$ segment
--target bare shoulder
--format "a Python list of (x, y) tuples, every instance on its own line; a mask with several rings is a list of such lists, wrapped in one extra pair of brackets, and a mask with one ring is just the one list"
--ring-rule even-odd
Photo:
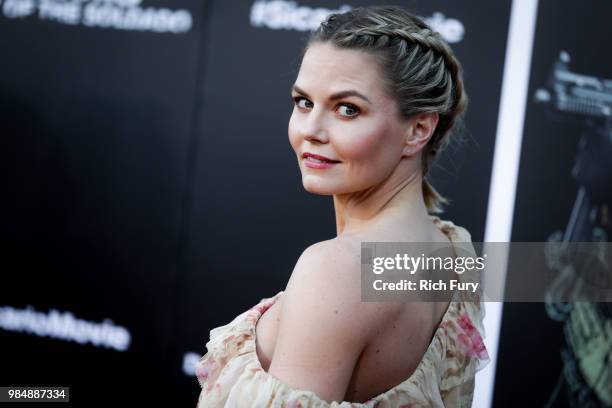
[(312, 288), (317, 291), (319, 296), (328, 295), (340, 300), (349, 301), (351, 297), (358, 297), (360, 286), (360, 248), (354, 241), (340, 238), (335, 238), (313, 244), (305, 249), (297, 261), (287, 288), (288, 291), (302, 290), (303, 286)]
[(282, 298), (279, 316), (279, 327), (273, 356), (268, 372), (291, 387), (310, 390), (326, 401), (341, 401), (345, 395), (359, 359), (375, 334), (379, 331), (382, 321), (386, 318), (383, 304), (361, 302), (360, 277), (360, 245), (340, 238), (313, 244), (304, 251), (297, 262)]
[(300, 255), (286, 289), (283, 302), (289, 303), (288, 309), (302, 313), (315, 313), (321, 325), (329, 327), (320, 327), (324, 330), (333, 330), (342, 329), (348, 336), (356, 336), (366, 343), (373, 334), (400, 311), (398, 304), (386, 302), (361, 302), (361, 242), (351, 239), (336, 238), (311, 245)]
[[(310, 275), (318, 275), (324, 272), (328, 278), (336, 278), (353, 276), (359, 272), (360, 262), (360, 255), (359, 248), (355, 241), (339, 238), (335, 238), (314, 244), (305, 249), (298, 260), (296, 268), (299, 272), (310, 271)], [(333, 276), (329, 276), (331, 271), (334, 271)]]

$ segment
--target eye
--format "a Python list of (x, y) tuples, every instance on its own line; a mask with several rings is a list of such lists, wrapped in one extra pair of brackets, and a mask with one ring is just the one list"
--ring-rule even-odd
[(296, 106), (301, 109), (308, 109), (312, 108), (312, 102), (302, 97), (298, 96), (293, 98), (292, 98)]
[(341, 116), (348, 117), (354, 117), (358, 116), (360, 112), (359, 108), (351, 104), (340, 104), (338, 108), (338, 112), (339, 112)]

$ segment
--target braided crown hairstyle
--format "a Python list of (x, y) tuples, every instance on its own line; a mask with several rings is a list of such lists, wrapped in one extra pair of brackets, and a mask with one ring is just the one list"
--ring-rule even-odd
[(419, 113), (438, 113), (439, 119), (437, 126), (422, 153), (422, 184), (424, 200), (429, 213), (443, 213), (442, 205), (450, 202), (436, 191), (427, 178), (428, 171), (435, 157), (448, 143), (450, 131), (467, 107), (468, 99), (463, 87), (462, 68), (448, 44), (422, 20), (407, 10), (399, 6), (371, 6), (360, 8), (356, 8), (344, 13), (329, 15), (311, 35), (304, 51), (314, 42), (330, 42), (338, 47), (361, 50), (373, 54), (380, 64), (388, 94), (396, 100), (401, 115), (407, 119)]

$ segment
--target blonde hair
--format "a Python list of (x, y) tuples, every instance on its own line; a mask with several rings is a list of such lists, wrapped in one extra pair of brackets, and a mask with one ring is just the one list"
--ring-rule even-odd
[(438, 193), (427, 178), (428, 172), (436, 156), (448, 145), (450, 131), (460, 119), (468, 104), (468, 98), (464, 90), (461, 66), (450, 47), (442, 38), (417, 16), (400, 6), (371, 6), (356, 8), (345, 13), (329, 15), (310, 36), (306, 48), (316, 42), (329, 42), (339, 47), (362, 50), (372, 53), (380, 63), (388, 93), (396, 99), (400, 113), (405, 118), (409, 118), (416, 114), (437, 112), (439, 116), (438, 123), (422, 154), (423, 197), (428, 210), (431, 214), (444, 212), (442, 206), (450, 201)]

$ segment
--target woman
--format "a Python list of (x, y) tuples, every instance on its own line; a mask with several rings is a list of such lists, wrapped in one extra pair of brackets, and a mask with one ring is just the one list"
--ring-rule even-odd
[(198, 407), (430, 407), (466, 407), (471, 405), (475, 372), (489, 360), (482, 337), (483, 304), (456, 299), (452, 302), (362, 302), (360, 296), (360, 243), (382, 241), (471, 243), (468, 231), (429, 213), (439, 213), (445, 201), (425, 178), (433, 159), (448, 141), (449, 132), (467, 105), (459, 64), (448, 45), (417, 17), (400, 7), (367, 7), (329, 16), (310, 37), (292, 93), (295, 106), (289, 122), (289, 140), (297, 156), (304, 187), (308, 192), (333, 196), (338, 237), (309, 246), (299, 258), (285, 290), (261, 302), (226, 325), (212, 330), (206, 353), (195, 369), (202, 387)]

